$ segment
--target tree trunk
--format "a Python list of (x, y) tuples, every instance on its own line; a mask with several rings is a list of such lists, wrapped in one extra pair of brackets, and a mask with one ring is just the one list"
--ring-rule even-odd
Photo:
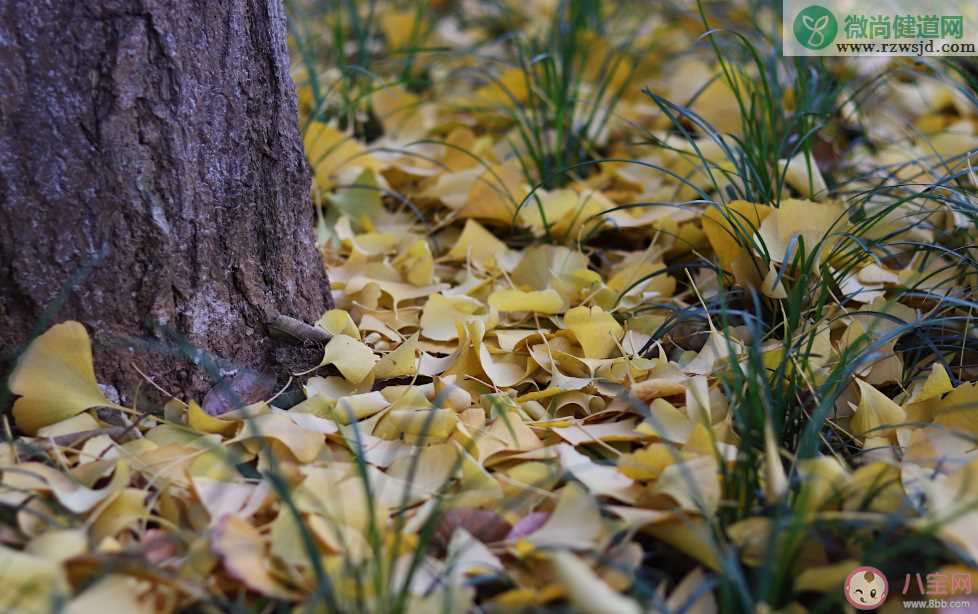
[(264, 370), (274, 367), (275, 347), (263, 324), (278, 314), (313, 321), (331, 304), (328, 280), (313, 241), (308, 171), (297, 126), (295, 92), (289, 75), (285, 14), (280, 0), (7, 0), (0, 4), (0, 349), (9, 359), (32, 335), (59, 321), (77, 319), (93, 334), (98, 377), (130, 398), (141, 379), (133, 364), (171, 392), (198, 396), (211, 384), (202, 365), (216, 355), (219, 378), (243, 366)]

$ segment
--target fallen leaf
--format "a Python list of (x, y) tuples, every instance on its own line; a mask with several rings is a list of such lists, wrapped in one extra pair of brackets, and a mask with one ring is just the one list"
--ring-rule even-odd
[(557, 578), (564, 587), (571, 601), (579, 611), (589, 614), (618, 614), (639, 613), (643, 610), (636, 602), (616, 592), (594, 573), (590, 566), (570, 552), (559, 551), (551, 555), (551, 561)]
[(95, 379), (91, 347), (88, 335), (82, 324), (71, 320), (51, 327), (32, 342), (20, 357), (8, 383), (11, 391), (21, 397), (14, 402), (13, 414), (17, 425), (24, 433), (33, 435), (42, 427), (59, 422), (94, 407), (112, 407), (124, 409), (106, 399)]

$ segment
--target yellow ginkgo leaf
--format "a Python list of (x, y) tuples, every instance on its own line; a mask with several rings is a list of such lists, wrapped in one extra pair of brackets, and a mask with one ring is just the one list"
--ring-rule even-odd
[[(647, 439), (647, 435), (636, 431), (637, 420), (633, 419), (619, 421), (585, 424), (577, 422), (565, 427), (551, 427), (550, 430), (569, 443), (575, 446), (602, 441), (609, 442), (617, 442), (638, 441)], [(564, 398), (574, 399), (588, 396), (573, 392), (565, 394), (562, 398), (561, 407)]]
[[(423, 35), (428, 26), (422, 21), (422, 17), (416, 10), (397, 10), (392, 7), (379, 13), (378, 18), (382, 30), (391, 49), (399, 49), (414, 40), (421, 42)], [(404, 89), (398, 86), (399, 91)], [(380, 88), (383, 89), (394, 89), (392, 88)]]
[(290, 419), (286, 413), (275, 409), (276, 412), (250, 418), (244, 422), (244, 428), (241, 433), (234, 441), (245, 441), (253, 439), (273, 439), (283, 444), (296, 458), (300, 462), (306, 463), (315, 460), (325, 445), (323, 434), (303, 428)]
[(201, 433), (229, 435), (233, 433), (239, 423), (237, 420), (228, 420), (217, 418), (206, 413), (197, 402), (192, 400), (187, 407), (187, 424), (194, 430)]
[(951, 392), (954, 388), (947, 371), (940, 363), (934, 363), (927, 378), (919, 388), (915, 388), (910, 400), (910, 403), (938, 398), (948, 392)]
[(764, 433), (765, 439), (764, 480), (763, 484), (765, 497), (769, 504), (774, 504), (788, 492), (789, 485), (771, 424), (768, 420), (765, 425)]
[(779, 167), (783, 169), (785, 182), (802, 196), (806, 198), (817, 198), (825, 195), (827, 191), (827, 186), (814, 158), (801, 153), (790, 160), (779, 160)]
[(640, 433), (653, 435), (667, 441), (675, 443), (686, 443), (692, 431), (693, 425), (686, 413), (678, 409), (663, 398), (656, 398), (651, 403), (649, 409), (649, 415), (635, 430)]
[(684, 577), (669, 596), (664, 605), (670, 611), (684, 611), (690, 614), (716, 614), (718, 609), (713, 592), (703, 590), (706, 580), (706, 575), (701, 568), (696, 568)]
[(309, 124), (304, 136), (305, 150), (314, 174), (315, 183), (324, 193), (333, 187), (336, 173), (345, 166), (357, 167), (380, 170), (382, 165), (367, 152), (363, 145), (350, 135), (345, 134), (325, 123), (314, 121)]
[(715, 543), (710, 524), (700, 518), (682, 518), (648, 524), (642, 530), (652, 536), (688, 554), (701, 562), (711, 569), (719, 571), (721, 567), (718, 550)]
[[(531, 246), (524, 251), (522, 257), (510, 276), (514, 283), (521, 287), (537, 290), (544, 290), (549, 287), (553, 279), (572, 274), (576, 271), (587, 270), (588, 260), (586, 256), (578, 251), (561, 246), (545, 244)], [(600, 282), (600, 276), (595, 280)]]
[(761, 290), (764, 295), (776, 299), (784, 299), (788, 297), (788, 293), (783, 284), (778, 271), (771, 262), (767, 273), (764, 278), (761, 286)]
[(817, 510), (828, 502), (841, 495), (844, 487), (849, 478), (849, 474), (845, 467), (833, 456), (820, 456), (799, 461), (797, 465), (802, 484), (798, 499), (798, 508), (811, 512)]
[(664, 469), (682, 458), (681, 452), (663, 443), (653, 443), (646, 447), (631, 453), (622, 454), (618, 460), (618, 471), (633, 479), (645, 481), (658, 479)]
[(967, 433), (971, 435), (978, 435), (978, 383), (973, 382), (960, 385), (949, 393), (940, 403), (939, 409), (935, 410), (934, 422), (949, 428)]
[(445, 440), (452, 434), (458, 421), (458, 415), (453, 410), (443, 409), (420, 409), (416, 410), (392, 410), (385, 414), (373, 434), (379, 437), (390, 440), (396, 440), (402, 438), (414, 442), (430, 443)]
[(642, 254), (641, 258), (631, 264), (622, 263), (622, 267), (608, 280), (607, 286), (617, 294), (635, 295), (653, 292), (658, 296), (663, 298), (671, 296), (675, 290), (676, 284), (676, 279), (663, 273), (666, 267), (662, 261), (650, 261)]
[(489, 380), (497, 387), (509, 387), (515, 385), (523, 376), (526, 370), (526, 360), (512, 354), (494, 357), (485, 344), (479, 344), (479, 363)]
[(474, 92), (473, 97), (481, 105), (494, 105), (511, 106), (525, 101), (528, 94), (529, 77), (519, 68), (510, 68), (503, 71), (489, 83)]
[(476, 439), (479, 456), (479, 460), (485, 463), (493, 455), (502, 452), (523, 452), (543, 448), (543, 443), (530, 427), (517, 415), (510, 413), (498, 416), (493, 422), (491, 426)]
[[(296, 508), (303, 512), (322, 516), (334, 527), (338, 525), (347, 526), (358, 531), (367, 531), (372, 521), (381, 527), (389, 512), (387, 508), (379, 499), (375, 499), (372, 509), (366, 483), (348, 468), (340, 467), (316, 467), (305, 470), (305, 478), (295, 490), (294, 495)], [(375, 479), (371, 476), (371, 490), (375, 487)]]
[(688, 377), (675, 364), (662, 360), (650, 369), (645, 378), (632, 384), (630, 391), (633, 396), (640, 400), (648, 402), (663, 397), (667, 397), (685, 393)]
[(601, 359), (610, 357), (616, 352), (618, 347), (617, 343), (623, 336), (624, 330), (611, 314), (596, 306), (589, 308), (585, 306), (580, 306), (567, 311), (564, 317), (565, 325), (574, 335), (583, 350), (585, 357)]
[(14, 403), (13, 414), (18, 428), (32, 436), (42, 427), (59, 422), (76, 415), (90, 408), (104, 406), (117, 407), (107, 400), (96, 382), (90, 340), (83, 325), (73, 320), (53, 326), (34, 340), (20, 358), (8, 384), (13, 393), (22, 396)]
[(357, 340), (361, 339), (360, 331), (347, 310), (340, 309), (332, 309), (325, 312), (316, 325), (333, 335), (346, 335)]
[(599, 506), (596, 500), (588, 494), (584, 488), (575, 482), (570, 482), (560, 490), (555, 508), (545, 523), (539, 529), (528, 536), (528, 541), (539, 547), (561, 547), (575, 549), (584, 549), (590, 547), (606, 533)]
[[(327, 197), (328, 202), (351, 223), (356, 225), (357, 229), (371, 230), (384, 214), (382, 201), (383, 189), (376, 172), (369, 168), (362, 171), (356, 179), (338, 188)], [(349, 239), (347, 228), (338, 224), (337, 231), (337, 236), (342, 239)], [(363, 249), (363, 244), (369, 242), (361, 239), (357, 241), (359, 247), (365, 252), (369, 253), (370, 249)], [(353, 233), (352, 225), (348, 232)]]
[(114, 538), (121, 532), (149, 518), (149, 512), (146, 505), (147, 492), (142, 489), (132, 488), (126, 488), (121, 491), (103, 507), (97, 508), (91, 525), (90, 534), (94, 543), (98, 543), (107, 538)]
[(419, 334), (417, 333), (403, 342), (396, 349), (380, 359), (375, 368), (377, 378), (384, 379), (411, 376), (415, 373), (417, 366), (417, 352), (419, 348)]
[(215, 532), (213, 548), (216, 553), (222, 557), (224, 565), (230, 574), (251, 589), (268, 596), (286, 599), (291, 599), (296, 596), (292, 591), (286, 588), (272, 575), (271, 560), (266, 554), (266, 546), (261, 534), (244, 519), (231, 515), (224, 517)]
[[(465, 126), (459, 126), (452, 130), (445, 138), (446, 147), (442, 161), (446, 169), (455, 173), (477, 165), (479, 158), (476, 152), (480, 141), (472, 130)], [(488, 142), (484, 138), (483, 143)]]
[(845, 560), (838, 563), (803, 569), (794, 580), (794, 588), (798, 591), (808, 591), (827, 592), (841, 589), (846, 578), (853, 569), (859, 566), (859, 561), (853, 560)]
[(736, 546), (746, 564), (757, 567), (763, 564), (766, 556), (771, 547), (770, 541), (772, 536), (772, 521), (768, 518), (756, 516), (742, 519), (727, 527), (727, 533), (732, 544)]
[(758, 235), (772, 261), (784, 262), (786, 258), (794, 258), (803, 245), (806, 256), (810, 256), (818, 249), (821, 254), (834, 244), (833, 237), (844, 231), (847, 219), (845, 206), (837, 202), (817, 202), (795, 199), (786, 199), (781, 202), (779, 207), (761, 223)]
[(854, 435), (864, 436), (872, 430), (876, 436), (883, 432), (874, 430), (884, 426), (894, 427), (904, 424), (906, 420), (906, 413), (901, 407), (884, 394), (871, 385), (858, 378), (856, 381), (860, 391), (861, 398), (857, 409), (850, 421), (850, 427)]
[(596, 463), (569, 444), (561, 444), (557, 447), (562, 467), (586, 486), (593, 495), (611, 497), (629, 503), (637, 503), (642, 488), (633, 482), (633, 480), (611, 466)]
[(336, 400), (335, 406), (332, 410), (333, 418), (338, 422), (345, 425), (373, 416), (391, 404), (379, 390), (365, 393), (343, 396)]
[(715, 513), (719, 505), (721, 494), (721, 485), (719, 479), (719, 471), (715, 458), (710, 456), (703, 456), (686, 461), (670, 465), (663, 470), (654, 488), (655, 493), (669, 495), (685, 510), (708, 515)]
[(484, 172), (472, 183), (465, 203), (457, 213), (463, 218), (475, 218), (494, 221), (508, 226), (513, 223), (517, 208), (526, 192), (523, 176), (518, 165), (513, 163), (506, 163), (493, 166)]
[(6, 612), (39, 612), (50, 611), (54, 604), (64, 600), (71, 592), (63, 569), (59, 562), (30, 554), (0, 545), (0, 581), (4, 589), (0, 592), (0, 609)]
[(337, 334), (325, 346), (324, 355), (321, 365), (334, 364), (346, 380), (356, 385), (364, 380), (374, 367), (379, 359), (368, 346), (350, 336), (343, 334)]
[(947, 371), (941, 364), (935, 362), (925, 381), (917, 383), (912, 389), (910, 397), (903, 407), (906, 413), (908, 423), (923, 423), (932, 421), (937, 413), (939, 415), (942, 402), (941, 397), (954, 389)]
[(121, 574), (109, 574), (99, 579), (71, 600), (63, 611), (67, 614), (102, 614), (106, 609), (106, 604), (111, 604), (112, 610), (136, 614), (151, 614), (156, 611), (152, 594), (147, 594), (144, 584), (134, 577)]
[(32, 539), (25, 548), (25, 552), (57, 562), (61, 562), (65, 560), (84, 553), (88, 546), (88, 539), (84, 529), (52, 529)]
[(732, 272), (735, 261), (746, 253), (754, 235), (760, 227), (762, 222), (770, 215), (772, 209), (766, 205), (737, 200), (722, 206), (706, 208), (703, 215), (703, 229), (711, 246), (716, 254), (722, 268)]
[(563, 310), (564, 304), (563, 299), (557, 291), (552, 289), (528, 292), (519, 290), (503, 289), (494, 292), (490, 295), (488, 301), (491, 306), (502, 312), (529, 312), (545, 314), (558, 314)]
[(536, 236), (544, 236), (548, 228), (553, 231), (557, 222), (564, 219), (568, 214), (572, 214), (580, 206), (580, 196), (572, 190), (564, 189), (549, 192), (539, 191), (527, 200), (522, 207), (519, 218), (522, 223), (528, 225)]
[(217, 480), (205, 477), (193, 476), (191, 481), (198, 499), (210, 515), (212, 527), (227, 515), (235, 515), (245, 520), (255, 513), (263, 504), (270, 494), (270, 487), (268, 482), (262, 482), (255, 484)]
[[(743, 130), (742, 115), (738, 101), (725, 73), (718, 66), (710, 67), (699, 59), (686, 58), (679, 61), (673, 69), (670, 81), (670, 91), (675, 91), (677, 96), (670, 98), (682, 105), (688, 105), (714, 129), (721, 133), (739, 134)], [(729, 73), (738, 83), (738, 88), (742, 90), (749, 85), (735, 70)]]
[(460, 327), (463, 332), (465, 323), (477, 323), (489, 328), (495, 325), (494, 313), (488, 313), (483, 303), (470, 297), (462, 295), (456, 296), (445, 296), (439, 292), (429, 297), (422, 311), (420, 320), (421, 334), (425, 338), (440, 341), (449, 341), (458, 338)]
[(843, 508), (848, 509), (878, 512), (888, 514), (897, 514), (906, 504), (906, 497), (901, 480), (901, 473), (899, 467), (880, 461), (864, 464), (854, 471), (846, 488), (848, 495)]
[(36, 434), (39, 437), (55, 437), (82, 432), (99, 428), (99, 424), (90, 414), (82, 413), (39, 429)]
[(556, 577), (565, 589), (570, 600), (578, 611), (589, 614), (638, 614), (644, 610), (634, 601), (616, 591), (597, 575), (588, 564), (573, 554), (565, 551), (556, 551), (550, 559)]
[(480, 224), (474, 220), (470, 219), (466, 221), (461, 235), (451, 249), (443, 258), (449, 261), (470, 261), (481, 266), (496, 258), (505, 251), (506, 246)]
[(420, 239), (408, 244), (393, 261), (392, 263), (405, 280), (416, 286), (426, 286), (433, 281), (434, 262), (430, 248), (427, 241)]

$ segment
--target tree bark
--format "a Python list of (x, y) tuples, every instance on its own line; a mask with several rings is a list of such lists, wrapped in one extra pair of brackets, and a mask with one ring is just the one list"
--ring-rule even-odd
[(0, 351), (9, 359), (36, 333), (56, 322), (74, 318), (84, 323), (94, 337), (97, 374), (129, 398), (142, 380), (133, 364), (171, 392), (200, 396), (215, 380), (202, 365), (215, 364), (218, 378), (244, 367), (267, 370), (274, 367), (275, 344), (263, 324), (278, 314), (314, 321), (331, 303), (324, 265), (314, 246), (308, 171), (297, 126), (295, 92), (289, 75), (285, 14), (280, 0), (8, 0), (0, 4)]

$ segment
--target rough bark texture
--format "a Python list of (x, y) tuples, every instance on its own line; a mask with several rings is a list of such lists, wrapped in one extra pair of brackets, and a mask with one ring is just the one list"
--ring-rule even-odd
[(239, 366), (269, 369), (275, 348), (263, 324), (278, 313), (308, 321), (316, 319), (330, 303), (328, 281), (313, 243), (308, 172), (297, 127), (295, 93), (288, 71), (285, 14), (280, 0), (7, 0), (0, 3), (0, 351), (8, 357), (37, 330), (67, 319), (81, 320), (93, 335), (98, 376), (130, 397), (140, 378), (131, 363), (173, 392), (200, 395), (210, 384), (199, 365), (209, 353), (228, 360), (219, 364), (224, 376)]

